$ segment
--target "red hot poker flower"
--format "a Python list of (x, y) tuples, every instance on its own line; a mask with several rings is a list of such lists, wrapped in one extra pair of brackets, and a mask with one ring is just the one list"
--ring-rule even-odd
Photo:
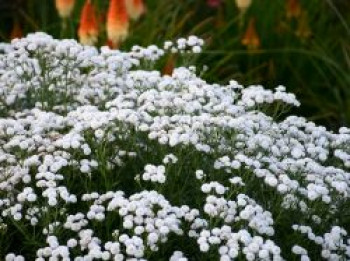
[(114, 47), (118, 47), (121, 42), (125, 40), (128, 35), (129, 25), (129, 17), (127, 12), (125, 0), (110, 0), (110, 3), (107, 16), (107, 34), (108, 38), (112, 43)]
[(259, 48), (260, 46), (260, 39), (257, 33), (255, 25), (255, 19), (253, 18), (251, 18), (249, 22), (248, 27), (241, 41), (242, 45), (245, 45), (248, 49), (253, 50), (255, 50)]
[(78, 34), (80, 42), (85, 45), (93, 45), (97, 43), (98, 37), (98, 27), (97, 20), (94, 7), (91, 2), (91, 0), (86, 0), (81, 14), (80, 23), (78, 31)]

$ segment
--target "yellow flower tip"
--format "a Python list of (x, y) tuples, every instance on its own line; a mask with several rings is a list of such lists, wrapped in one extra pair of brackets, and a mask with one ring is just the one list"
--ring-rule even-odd
[(302, 12), (302, 8), (300, 4), (299, 0), (287, 0), (286, 5), (286, 15), (288, 19), (294, 18), (298, 18), (301, 14)]
[(251, 6), (252, 2), (252, 0), (236, 0), (235, 3), (236, 1), (236, 5), (238, 9), (242, 12), (244, 12)]
[(107, 16), (107, 29), (106, 27), (108, 39), (112, 42), (113, 46), (119, 46), (121, 42), (125, 40), (127, 38), (129, 29), (129, 16), (127, 12), (125, 0), (110, 0), (110, 3)]
[(132, 20), (137, 20), (141, 17), (140, 16), (144, 14), (146, 10), (143, 0), (125, 0), (127, 11), (129, 15)]
[(92, 5), (90, 0), (86, 0), (82, 10), (78, 32), (79, 39), (82, 44), (87, 45), (94, 45), (97, 43), (98, 37), (98, 27), (96, 15), (95, 10), (93, 5)]
[(242, 45), (246, 46), (249, 50), (257, 50), (260, 46), (260, 39), (257, 33), (255, 25), (255, 19), (253, 18), (251, 18), (248, 25), (246, 32), (245, 32), (241, 41)]
[(55, 2), (56, 8), (60, 17), (64, 19), (70, 17), (71, 14), (73, 10), (75, 4), (75, 0), (56, 0)]

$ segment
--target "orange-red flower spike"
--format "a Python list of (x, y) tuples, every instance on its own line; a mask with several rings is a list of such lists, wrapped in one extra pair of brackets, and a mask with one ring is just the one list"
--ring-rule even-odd
[(295, 17), (293, 18), (297, 18), (301, 15), (302, 9), (299, 0), (287, 0), (286, 7), (286, 15), (288, 19)]
[(121, 42), (125, 40), (128, 35), (129, 25), (129, 17), (127, 12), (125, 0), (110, 0), (110, 3), (107, 16), (107, 34), (108, 38), (112, 43), (114, 47), (115, 47), (119, 46)]
[(98, 25), (95, 10), (90, 0), (86, 0), (82, 10), (78, 32), (79, 39), (82, 44), (87, 45), (93, 45), (97, 43), (98, 37)]
[(242, 45), (246, 46), (247, 48), (251, 50), (255, 50), (259, 48), (260, 46), (260, 39), (257, 33), (255, 25), (255, 19), (253, 18), (251, 18), (249, 22), (248, 27), (241, 41)]

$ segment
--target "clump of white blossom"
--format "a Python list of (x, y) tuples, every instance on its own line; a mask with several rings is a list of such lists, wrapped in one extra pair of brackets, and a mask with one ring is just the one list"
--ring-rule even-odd
[(299, 106), (297, 99), (282, 86), (270, 91), (260, 86), (243, 87), (233, 80), (226, 85), (212, 84), (199, 77), (195, 66), (175, 68), (172, 75), (164, 75), (157, 70), (167, 56), (177, 53), (193, 57), (203, 49), (203, 40), (194, 36), (166, 42), (162, 48), (152, 45), (148, 47), (135, 46), (129, 52), (84, 46), (73, 40), (56, 40), (44, 33), (36, 33), (0, 46), (0, 259), (8, 261), (45, 260), (209, 260), (350, 260), (350, 129), (345, 127), (334, 133), (303, 118), (284, 114), (293, 106)]

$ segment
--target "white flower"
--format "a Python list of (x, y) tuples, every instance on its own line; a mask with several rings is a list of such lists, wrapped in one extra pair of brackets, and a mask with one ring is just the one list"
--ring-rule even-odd
[(70, 248), (73, 248), (77, 246), (77, 240), (73, 238), (71, 240), (70, 238), (67, 242), (67, 246)]
[(207, 243), (201, 243), (199, 247), (201, 252), (208, 252), (210, 247), (211, 246)]
[(302, 247), (298, 245), (294, 245), (292, 248), (292, 252), (297, 255), (307, 255), (307, 251)]
[(203, 170), (196, 170), (195, 174), (197, 179), (200, 180), (202, 180), (204, 178), (204, 174)]
[(211, 186), (208, 184), (203, 184), (201, 187), (202, 192), (205, 193), (209, 193), (211, 190)]

